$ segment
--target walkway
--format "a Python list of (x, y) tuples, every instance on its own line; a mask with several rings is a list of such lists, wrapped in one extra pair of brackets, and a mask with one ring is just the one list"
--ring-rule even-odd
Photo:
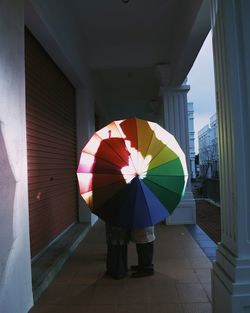
[[(210, 275), (211, 263), (204, 253), (184, 226), (174, 226), (158, 225), (156, 229), (157, 239), (155, 243), (155, 268), (156, 272), (154, 276), (139, 278), (128, 277), (121, 280), (114, 280), (104, 275), (105, 267), (105, 256), (106, 252), (104, 224), (100, 222), (93, 227), (50, 286), (43, 294), (36, 305), (31, 309), (30, 313), (142, 313), (211, 313), (211, 286)], [(136, 264), (136, 252), (134, 244), (129, 244), (129, 264)]]

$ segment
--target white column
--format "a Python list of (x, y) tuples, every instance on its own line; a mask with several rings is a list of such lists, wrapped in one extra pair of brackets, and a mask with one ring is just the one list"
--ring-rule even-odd
[[(93, 134), (95, 130), (95, 119), (94, 114), (95, 110), (94, 105), (94, 101), (92, 96), (91, 89), (84, 88), (82, 89), (76, 89), (76, 113), (77, 135), (77, 165), (79, 161), (82, 149), (89, 139)], [(92, 225), (96, 222), (97, 218), (93, 213), (92, 215), (90, 210), (78, 192), (79, 219), (79, 222), (88, 223)]]
[(189, 146), (188, 114), (187, 109), (187, 94), (190, 88), (188, 85), (183, 85), (177, 88), (173, 88), (161, 87), (160, 93), (162, 97), (164, 112), (164, 128), (177, 138), (176, 139), (186, 156), (187, 165), (189, 176), (185, 194), (182, 200), (171, 216), (166, 220), (167, 224), (191, 224), (196, 223), (196, 208), (194, 199), (193, 195), (191, 191), (190, 176)]
[(191, 159), (191, 164), (190, 164), (192, 175), (191, 179), (192, 178), (195, 179), (196, 177), (195, 161), (194, 159)]
[(195, 141), (194, 122), (194, 115), (193, 104), (194, 103), (190, 102), (188, 104), (188, 120), (189, 138), (189, 149), (190, 167), (190, 178), (196, 178), (195, 161)]
[(216, 86), (219, 145), (221, 217), (222, 229), (222, 238), (217, 251), (217, 257), (212, 270), (213, 309), (215, 313), (225, 312), (230, 313), (242, 313), (250, 312), (250, 186), (249, 182), (250, 172), (250, 68), (250, 0), (211, 0), (212, 8), (212, 23)]
[(22, 313), (27, 313), (33, 304), (31, 273), (31, 264), (29, 230), (27, 164), (26, 127), (25, 100), (25, 78), (24, 55), (24, 9), (22, 0), (2, 0), (0, 4), (0, 115), (0, 312), (9, 313), (17, 312)]

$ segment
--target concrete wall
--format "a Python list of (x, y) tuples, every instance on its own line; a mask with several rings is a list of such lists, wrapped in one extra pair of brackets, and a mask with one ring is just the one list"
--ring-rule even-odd
[(28, 200), (27, 181), (27, 160), (26, 137), (25, 94), (24, 47), (24, 21), (23, 0), (2, 0), (0, 3), (0, 45), (0, 120), (1, 124), (0, 135), (0, 211), (0, 281), (0, 312), (9, 313), (26, 313), (33, 304), (32, 293), (29, 236)]

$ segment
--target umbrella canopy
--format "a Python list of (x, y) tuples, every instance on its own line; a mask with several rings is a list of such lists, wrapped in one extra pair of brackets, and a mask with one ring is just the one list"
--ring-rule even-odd
[(77, 173), (80, 190), (80, 194), (94, 213), (104, 220), (114, 225), (130, 228), (142, 228), (156, 224), (172, 213), (180, 201), (184, 193), (188, 175), (187, 170), (185, 156), (174, 137), (156, 123), (136, 118), (124, 119), (126, 120), (115, 121), (98, 131), (93, 135), (82, 151)]

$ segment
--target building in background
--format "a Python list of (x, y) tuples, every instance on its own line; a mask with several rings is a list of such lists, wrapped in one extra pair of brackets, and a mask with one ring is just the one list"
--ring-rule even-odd
[(210, 124), (205, 125), (198, 133), (199, 155), (200, 172), (200, 176), (210, 178), (214, 177), (218, 177), (218, 150), (217, 127), (217, 120), (216, 113), (210, 117)]
[(195, 141), (194, 122), (194, 113), (193, 104), (194, 103), (190, 102), (188, 104), (188, 120), (189, 138), (189, 153), (190, 167), (190, 171), (191, 179), (197, 178), (196, 177), (195, 158)]

